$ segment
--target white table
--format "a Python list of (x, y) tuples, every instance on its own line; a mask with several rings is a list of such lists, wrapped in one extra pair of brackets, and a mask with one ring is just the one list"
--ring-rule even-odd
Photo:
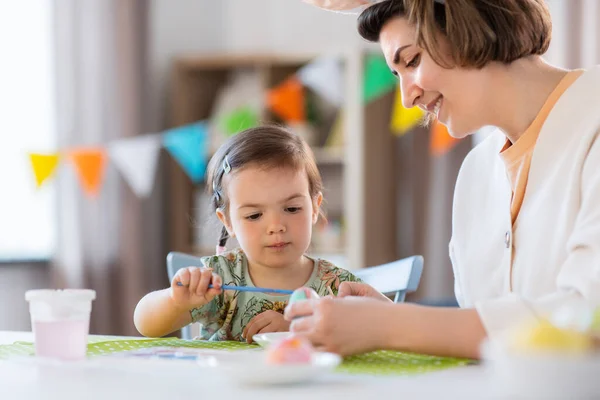
[[(88, 368), (81, 365), (64, 363), (58, 366), (37, 366), (31, 361), (19, 363), (14, 361), (0, 361), (0, 399), (36, 400), (40, 399), (75, 400), (102, 399), (142, 399), (147, 400), (198, 399), (267, 400), (271, 399), (284, 400), (300, 399), (304, 400), (323, 399), (363, 400), (386, 399), (478, 399), (499, 398), (490, 387), (490, 375), (483, 366), (471, 366), (458, 368), (411, 377), (379, 377), (339, 374), (328, 375), (316, 382), (304, 385), (292, 386), (249, 387), (233, 384), (214, 370), (200, 367), (174, 371), (116, 368)], [(0, 331), (0, 344), (9, 344), (15, 341), (32, 341), (32, 332), (14, 332)]]

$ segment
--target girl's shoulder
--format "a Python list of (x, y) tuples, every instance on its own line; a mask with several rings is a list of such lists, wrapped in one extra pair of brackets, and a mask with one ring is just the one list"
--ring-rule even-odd
[(335, 280), (339, 280), (340, 282), (347, 281), (358, 282), (361, 280), (349, 271), (343, 268), (337, 266), (327, 260), (321, 259), (316, 259), (315, 261), (317, 269), (316, 277), (322, 281), (328, 281), (335, 277)]
[(221, 273), (224, 271), (235, 273), (243, 269), (243, 263), (245, 259), (245, 255), (240, 248), (237, 248), (218, 255), (206, 256), (201, 258), (203, 266), (213, 269), (215, 273)]

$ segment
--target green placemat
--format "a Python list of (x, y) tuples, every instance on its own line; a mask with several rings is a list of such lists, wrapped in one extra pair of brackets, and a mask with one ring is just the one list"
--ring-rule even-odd
[[(470, 364), (473, 360), (430, 356), (392, 351), (378, 351), (356, 356), (346, 357), (337, 371), (356, 374), (389, 375), (409, 375), (441, 370)], [(214, 342), (195, 340), (185, 340), (174, 338), (148, 339), (127, 339), (115, 340), (108, 337), (90, 337), (88, 348), (88, 356), (104, 355), (122, 351), (126, 351), (154, 347), (177, 347), (200, 348), (224, 350), (237, 350), (254, 348), (258, 346), (234, 341)], [(33, 344), (28, 342), (17, 342), (11, 345), (0, 345), (0, 359), (5, 359), (14, 356), (25, 356), (34, 354)]]

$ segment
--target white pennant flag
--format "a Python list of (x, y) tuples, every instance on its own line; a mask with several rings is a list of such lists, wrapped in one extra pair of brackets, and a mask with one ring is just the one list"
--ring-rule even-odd
[(160, 149), (162, 145), (161, 134), (148, 134), (146, 135), (118, 140), (109, 143), (109, 156), (115, 164), (136, 195), (143, 198), (147, 197), (151, 194), (155, 179), (158, 163)]
[(300, 69), (297, 74), (302, 83), (306, 86), (309, 87), (336, 106), (341, 106), (344, 100), (343, 79), (340, 62), (336, 57), (330, 56), (323, 56), (318, 58), (314, 61)]

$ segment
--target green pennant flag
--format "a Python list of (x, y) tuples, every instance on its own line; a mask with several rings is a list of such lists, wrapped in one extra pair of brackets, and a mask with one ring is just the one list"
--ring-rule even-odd
[(383, 56), (375, 55), (369, 55), (366, 57), (363, 92), (363, 100), (367, 102), (371, 101), (384, 94), (394, 89), (398, 85), (398, 81), (394, 75), (391, 72)]
[(251, 107), (245, 106), (247, 107), (241, 107), (236, 109), (229, 114), (224, 116), (221, 121), (221, 128), (229, 137), (241, 131), (257, 126), (259, 122), (259, 116)]

